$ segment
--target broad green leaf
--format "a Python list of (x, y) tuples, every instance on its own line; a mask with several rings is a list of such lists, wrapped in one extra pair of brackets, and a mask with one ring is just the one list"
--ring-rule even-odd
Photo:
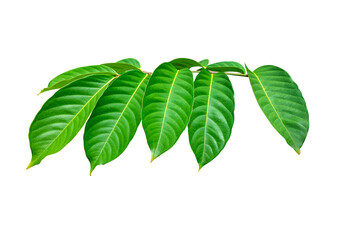
[(203, 65), (202, 65), (198, 62), (194, 60), (186, 58), (178, 58), (171, 61), (169, 62), (177, 69), (189, 68), (196, 67), (202, 67), (203, 69)]
[(204, 60), (199, 61), (199, 65), (200, 64), (204, 67), (202, 68), (206, 68), (209, 63), (209, 60), (208, 59), (204, 59)]
[(118, 63), (127, 63), (132, 65), (135, 66), (135, 67), (140, 69), (141, 67), (141, 66), (138, 60), (137, 60), (133, 58), (125, 58), (127, 59), (123, 59), (117, 62)]
[(101, 65), (109, 67), (111, 68), (117, 72), (119, 74), (121, 74), (125, 72), (126, 71), (136, 69), (140, 69), (135, 66), (131, 64), (127, 63), (122, 63), (116, 62), (118, 63), (106, 63)]
[(92, 66), (87, 66), (73, 69), (59, 75), (50, 81), (47, 88), (44, 88), (39, 94), (47, 91), (61, 88), (75, 81), (86, 77), (92, 75), (107, 75), (114, 76), (118, 73), (111, 68), (103, 65), (94, 65)]
[(189, 142), (198, 162), (200, 169), (214, 159), (221, 151), (225, 146), (230, 136), (234, 121), (234, 107), (235, 109), (234, 94), (232, 85), (227, 75), (223, 73), (211, 73), (207, 70), (202, 70), (197, 76), (194, 83), (194, 100), (193, 111), (188, 126)]
[(280, 68), (275, 66), (268, 65), (257, 68), (253, 73), (246, 67), (253, 91), (260, 107), (272, 125), (284, 138), (289, 145), (299, 154), (308, 132), (309, 126), (309, 116), (306, 104), (298, 87), (287, 72)]
[(245, 70), (243, 66), (237, 62), (231, 61), (222, 61), (224, 62), (219, 62), (211, 64), (210, 63), (207, 67), (208, 70), (222, 72), (237, 72), (243, 74), (245, 73)]
[(99, 100), (85, 127), (84, 140), (84, 148), (91, 165), (91, 173), (96, 166), (105, 164), (117, 158), (126, 148), (136, 132), (141, 120), (141, 110), (144, 93), (149, 77), (150, 76), (138, 70), (130, 70), (119, 77), (110, 85)]
[(47, 100), (38, 113), (30, 126), (29, 135), (30, 146), (32, 153), (32, 159), (28, 167), (29, 168), (38, 164), (47, 156), (58, 152), (72, 140), (84, 124), (86, 120), (95, 106), (97, 101), (115, 77), (99, 75), (93, 75), (74, 82), (57, 91), (51, 98)]
[(150, 79), (144, 96), (142, 116), (142, 123), (146, 136), (148, 144), (152, 154), (152, 161), (157, 157), (171, 148), (176, 142), (186, 127), (192, 110), (193, 94), (193, 75), (189, 69), (185, 69), (177, 70), (171, 63), (162, 63), (155, 71)]

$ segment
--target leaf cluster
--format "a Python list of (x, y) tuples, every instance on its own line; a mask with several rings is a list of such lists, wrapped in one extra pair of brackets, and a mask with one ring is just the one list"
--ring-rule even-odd
[(235, 100), (231, 81), (228, 76), (248, 77), (258, 104), (273, 127), (298, 154), (306, 138), (309, 127), (309, 117), (305, 101), (298, 87), (287, 72), (278, 67), (270, 65), (260, 67), (253, 71), (234, 61), (226, 61), (209, 64), (208, 60), (197, 61), (186, 58), (180, 58), (160, 64), (152, 73), (142, 70), (139, 62), (131, 57), (117, 62), (76, 68), (61, 74), (50, 81), (48, 86), (39, 93), (57, 89), (54, 95), (47, 100), (35, 117), (30, 127), (29, 138), (32, 158), (28, 168), (37, 165), (47, 156), (58, 152), (68, 144), (85, 124), (84, 147), (92, 172), (96, 166), (105, 164), (117, 158), (123, 153), (134, 136), (141, 121), (151, 153), (151, 162), (173, 147), (185, 129), (188, 128), (189, 143), (199, 165), (199, 170), (214, 159), (224, 148), (231, 135), (234, 119)]

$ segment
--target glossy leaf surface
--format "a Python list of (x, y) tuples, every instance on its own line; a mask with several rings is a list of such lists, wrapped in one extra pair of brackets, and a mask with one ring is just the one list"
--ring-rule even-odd
[(30, 127), (29, 136), (30, 145), (32, 153), (32, 159), (28, 167), (29, 168), (40, 163), (46, 156), (53, 154), (59, 151), (72, 140), (84, 124), (100, 97), (114, 78), (113, 76), (94, 75), (74, 82), (59, 90), (48, 100), (45, 103), (34, 119)]
[(245, 72), (245, 70), (243, 66), (237, 62), (231, 61), (222, 61), (224, 62), (219, 62), (211, 64), (210, 63), (207, 67), (208, 70), (222, 72), (236, 72), (244, 74)]
[(309, 117), (307, 107), (302, 95), (296, 84), (287, 72), (280, 68), (275, 66), (268, 65), (257, 68), (253, 73), (247, 67), (247, 72), (257, 101), (262, 110), (272, 125), (284, 138), (289, 145), (299, 154), (308, 132), (309, 126)]
[(115, 159), (124, 151), (135, 134), (141, 119), (141, 112), (144, 93), (149, 77), (150, 76), (138, 70), (131, 70), (118, 77), (107, 89), (99, 100), (85, 127), (84, 142), (85, 151), (91, 165), (91, 172), (98, 165), (105, 164)]
[(118, 63), (127, 63), (132, 65), (135, 66), (135, 67), (140, 69), (141, 67), (141, 66), (138, 60), (137, 60), (133, 58), (125, 58), (127, 59), (123, 59), (117, 62)]
[(111, 68), (103, 65), (95, 65), (91, 66), (87, 66), (73, 69), (59, 75), (50, 81), (47, 88), (44, 88), (39, 94), (47, 91), (61, 88), (77, 80), (93, 75), (108, 75), (113, 76), (117, 75), (117, 72)]
[(169, 62), (178, 69), (189, 68), (187, 69), (194, 67), (202, 67), (203, 69), (203, 65), (196, 61), (191, 59), (185, 58), (178, 58), (171, 61)]
[(214, 159), (221, 151), (225, 146), (230, 136), (234, 121), (234, 107), (235, 109), (234, 94), (232, 85), (227, 75), (223, 73), (218, 73), (212, 74), (207, 70), (202, 70), (197, 76), (194, 83), (194, 101), (193, 110), (188, 127), (189, 141), (192, 149), (195, 155), (199, 165), (199, 169)]
[(177, 70), (171, 63), (162, 63), (155, 71), (150, 79), (144, 96), (142, 118), (142, 123), (147, 139), (148, 144), (152, 154), (152, 160), (168, 150), (174, 145), (186, 127), (191, 113), (193, 100), (193, 75), (189, 69), (185, 69)]

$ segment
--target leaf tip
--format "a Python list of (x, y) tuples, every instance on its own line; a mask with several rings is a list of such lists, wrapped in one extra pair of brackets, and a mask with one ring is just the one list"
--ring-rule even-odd
[(298, 155), (302, 154), (301, 153), (300, 149), (297, 149), (295, 150)]
[(90, 172), (90, 176), (92, 176), (92, 172), (93, 172), (97, 165), (93, 164), (91, 164)]
[(157, 158), (152, 155), (151, 158), (151, 162), (150, 160), (151, 163)]
[(199, 171), (200, 173), (200, 171), (203, 167), (203, 165), (199, 165), (198, 173)]
[(36, 165), (32, 160), (26, 168), (26, 170), (27, 170)]
[(38, 96), (44, 92), (47, 91), (47, 88), (45, 88), (41, 90), (37, 95)]

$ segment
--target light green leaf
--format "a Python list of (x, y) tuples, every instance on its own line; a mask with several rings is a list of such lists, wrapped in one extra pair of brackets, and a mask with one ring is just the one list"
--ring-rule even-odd
[(106, 63), (101, 65), (109, 67), (111, 68), (117, 72), (119, 74), (121, 74), (125, 72), (126, 71), (136, 69), (140, 69), (135, 66), (131, 64), (127, 63), (122, 63), (116, 62), (118, 63)]
[(58, 152), (72, 140), (81, 128), (95, 106), (97, 101), (115, 77), (99, 75), (93, 75), (74, 82), (57, 91), (51, 98), (47, 100), (33, 121), (30, 127), (29, 134), (30, 147), (32, 152), (32, 159), (28, 167), (29, 168), (38, 164), (47, 156)]
[(147, 139), (148, 144), (152, 154), (152, 160), (168, 150), (174, 145), (186, 127), (192, 110), (193, 94), (193, 75), (189, 69), (185, 69), (177, 70), (171, 63), (162, 63), (155, 71), (150, 79), (144, 96), (142, 118), (142, 123)]
[(171, 61), (170, 62), (172, 65), (176, 67), (176, 69), (190, 68), (198, 66), (203, 68), (203, 66), (198, 62), (194, 60), (186, 58), (178, 58)]
[(253, 91), (260, 107), (272, 125), (284, 138), (289, 145), (299, 154), (308, 132), (309, 126), (309, 116), (306, 104), (298, 87), (287, 72), (280, 68), (275, 66), (268, 65), (257, 68), (253, 73), (246, 67)]
[(98, 102), (85, 127), (84, 142), (85, 151), (91, 165), (91, 173), (96, 166), (105, 164), (117, 158), (126, 148), (136, 132), (141, 120), (141, 112), (144, 93), (149, 77), (150, 76), (138, 70), (130, 70), (119, 77), (110, 85)]
[(188, 126), (189, 142), (198, 162), (200, 169), (214, 159), (221, 151), (225, 146), (230, 136), (234, 121), (234, 107), (235, 109), (234, 94), (232, 85), (227, 75), (223, 73), (217, 73), (213, 74), (206, 70), (202, 70), (197, 76), (194, 83), (194, 100), (193, 111)]
[(141, 66), (138, 60), (137, 60), (133, 58), (125, 58), (127, 59), (123, 59), (117, 62), (118, 63), (127, 63), (132, 65), (135, 66), (135, 67), (140, 69), (141, 67)]
[(245, 70), (243, 66), (237, 62), (231, 61), (222, 61), (224, 62), (219, 62), (211, 64), (210, 63), (207, 67), (208, 70), (222, 72), (236, 72), (244, 74), (245, 72)]
[(59, 75), (50, 81), (47, 88), (44, 88), (39, 94), (47, 91), (61, 88), (75, 81), (86, 77), (92, 75), (103, 75), (116, 76), (117, 74), (118, 73), (111, 68), (103, 65), (91, 65), (93, 66), (88, 66), (76, 68), (68, 71)]
[(208, 59), (204, 59), (204, 60), (199, 61), (199, 65), (200, 64), (204, 67), (202, 68), (206, 68), (209, 63), (209, 60)]

